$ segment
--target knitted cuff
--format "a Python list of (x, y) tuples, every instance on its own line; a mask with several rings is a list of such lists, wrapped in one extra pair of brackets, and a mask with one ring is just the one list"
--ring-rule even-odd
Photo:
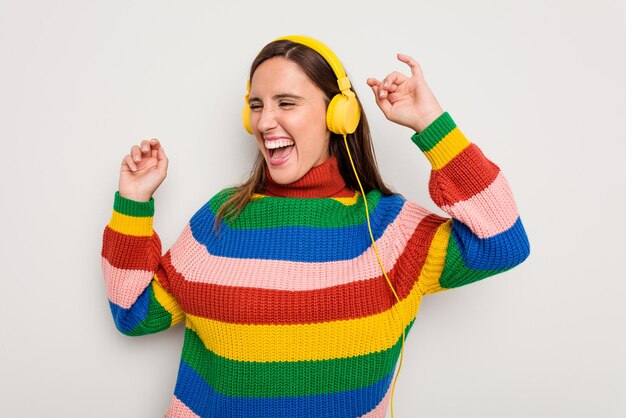
[(114, 206), (114, 210), (125, 215), (139, 217), (152, 217), (154, 214), (154, 199), (152, 198), (147, 202), (141, 202), (128, 199), (124, 197), (117, 191), (115, 194)]
[(112, 229), (125, 235), (142, 236), (149, 236), (153, 234), (152, 228), (154, 211), (154, 201), (152, 197), (149, 202), (141, 202), (135, 201), (125, 198), (116, 191), (115, 196), (112, 218), (108, 226)]
[(461, 151), (467, 147), (470, 143), (457, 127), (455, 123), (447, 112), (444, 112), (423, 131), (415, 134), (410, 138), (424, 153), (433, 166), (433, 169), (438, 169), (444, 166)]

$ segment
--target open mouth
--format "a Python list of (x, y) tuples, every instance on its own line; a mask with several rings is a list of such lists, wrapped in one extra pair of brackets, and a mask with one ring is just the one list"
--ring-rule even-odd
[(281, 138), (274, 140), (265, 140), (265, 147), (267, 148), (271, 163), (275, 165), (281, 164), (287, 161), (293, 150), (296, 143), (292, 140), (287, 138)]

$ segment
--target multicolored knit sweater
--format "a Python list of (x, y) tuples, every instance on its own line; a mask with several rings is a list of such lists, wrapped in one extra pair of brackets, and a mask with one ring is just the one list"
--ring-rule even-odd
[(193, 216), (173, 247), (162, 256), (160, 240), (152, 228), (153, 202), (134, 202), (116, 194), (112, 219), (103, 233), (102, 265), (115, 324), (123, 334), (138, 335), (162, 331), (184, 321), (186, 330), (177, 382), (166, 417), (384, 417), (389, 402), (390, 386), (401, 347), (402, 329), (410, 330), (423, 295), (464, 285), (512, 268), (529, 256), (529, 244), (506, 179), (497, 166), (485, 158), (477, 146), (467, 141), (446, 112), (421, 133), (411, 137), (432, 164), (430, 192), (434, 202), (453, 218), (440, 217), (398, 195), (386, 196), (375, 190), (367, 194), (373, 232), (385, 269), (401, 301), (398, 305), (380, 269), (367, 228), (362, 196), (345, 188), (334, 158), (311, 170), (303, 179), (287, 188), (270, 182), (267, 193), (257, 195), (235, 220), (222, 222), (218, 233), (214, 227), (215, 214), (234, 189), (227, 189), (217, 194)]

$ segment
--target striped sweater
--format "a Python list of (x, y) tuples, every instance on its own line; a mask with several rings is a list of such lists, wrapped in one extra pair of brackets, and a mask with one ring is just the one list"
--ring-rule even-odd
[[(446, 112), (421, 133), (411, 138), (431, 162), (430, 194), (436, 204), (452, 218), (441, 217), (398, 195), (384, 196), (376, 190), (367, 193), (373, 233), (387, 273), (400, 299), (398, 304), (380, 270), (368, 232), (362, 196), (354, 192), (312, 197), (290, 197), (258, 194), (235, 221), (223, 221), (218, 233), (214, 228), (215, 213), (234, 190), (226, 189), (214, 196), (191, 219), (174, 245), (163, 256), (160, 241), (152, 226), (153, 202), (131, 202), (116, 193), (112, 217), (103, 234), (102, 264), (111, 310), (117, 328), (126, 335), (140, 335), (162, 331), (184, 321), (186, 329), (177, 382), (166, 417), (384, 417), (389, 401), (391, 384), (401, 347), (402, 330), (410, 330), (423, 295), (471, 283), (506, 270), (522, 262), (529, 255), (529, 244), (507, 182), (500, 170), (466, 139)], [(318, 190), (327, 190), (328, 182), (346, 191), (335, 163), (329, 163)]]

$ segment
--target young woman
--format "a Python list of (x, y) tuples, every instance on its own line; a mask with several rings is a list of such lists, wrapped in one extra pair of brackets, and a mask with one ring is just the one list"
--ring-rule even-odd
[(393, 376), (408, 331), (424, 294), (464, 285), (512, 268), (528, 257), (529, 245), (507, 182), (499, 168), (470, 143), (442, 109), (424, 79), (419, 66), (410, 56), (398, 54), (398, 59), (408, 65), (411, 75), (393, 72), (381, 80), (373, 78), (366, 80), (386, 118), (417, 132), (411, 138), (432, 164), (430, 193), (435, 203), (452, 218), (441, 217), (391, 191), (383, 182), (376, 166), (367, 120), (338, 60), (328, 48), (311, 38), (289, 37), (268, 43), (252, 63), (244, 117), (245, 128), (255, 136), (260, 151), (250, 179), (240, 186), (220, 191), (193, 216), (173, 247), (162, 256), (160, 240), (152, 228), (153, 194), (166, 176), (168, 160), (158, 139), (142, 141), (123, 159), (112, 219), (104, 231), (102, 262), (112, 312), (118, 330), (131, 336), (163, 331), (184, 320), (186, 328), (178, 379), (167, 417), (384, 417), (391, 397)]

